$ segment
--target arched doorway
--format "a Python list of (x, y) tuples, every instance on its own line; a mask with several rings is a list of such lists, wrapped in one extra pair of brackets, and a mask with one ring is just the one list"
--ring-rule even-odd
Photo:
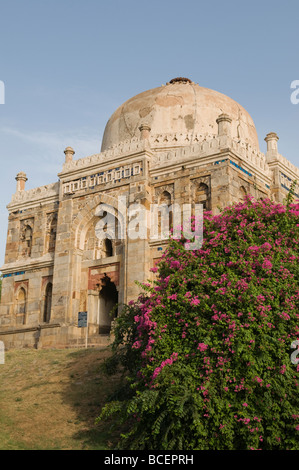
[(45, 297), (44, 307), (43, 318), (43, 322), (48, 323), (50, 322), (51, 311), (52, 299), (52, 283), (48, 283), (47, 288), (46, 286)]
[(118, 304), (118, 292), (116, 286), (106, 274), (105, 276), (101, 281), (101, 287), (99, 293), (99, 334), (106, 334), (110, 332), (111, 327), (111, 323), (117, 315), (117, 309), (116, 305)]

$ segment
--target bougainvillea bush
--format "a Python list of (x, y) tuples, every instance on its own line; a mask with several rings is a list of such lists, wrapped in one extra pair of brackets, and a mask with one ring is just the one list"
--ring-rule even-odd
[(291, 361), (291, 343), (299, 339), (299, 204), (290, 201), (285, 205), (246, 197), (244, 201), (214, 216), (210, 212), (204, 215), (204, 241), (200, 250), (186, 251), (182, 240), (172, 240), (156, 271), (157, 281), (152, 285), (146, 284), (138, 301), (127, 306), (117, 322), (115, 330), (114, 355), (106, 367), (114, 370), (119, 362), (126, 371), (126, 385), (117, 398), (106, 405), (99, 419), (114, 415), (121, 422), (123, 431), (119, 446), (125, 449), (196, 450), (299, 449), (299, 366)]

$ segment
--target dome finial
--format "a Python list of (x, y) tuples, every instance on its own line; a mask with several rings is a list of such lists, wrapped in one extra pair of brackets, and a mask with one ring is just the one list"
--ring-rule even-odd
[(171, 84), (180, 83), (192, 83), (192, 82), (189, 78), (181, 77), (177, 77), (172, 79), (168, 82)]
[(264, 140), (266, 141), (267, 145), (267, 152), (272, 151), (276, 152), (278, 151), (278, 147), (277, 143), (279, 139), (279, 138), (275, 132), (271, 132), (267, 134)]
[(19, 172), (16, 177), (17, 185), (17, 192), (26, 190), (25, 189), (25, 184), (28, 179), (26, 173), (22, 172)]
[(68, 147), (64, 150), (65, 156), (65, 161), (66, 163), (70, 163), (72, 161), (73, 157), (73, 156), (75, 153), (74, 149), (72, 147)]
[(231, 126), (232, 120), (228, 114), (222, 113), (221, 116), (220, 114), (216, 120), (216, 121), (218, 125), (218, 136), (224, 135), (231, 136)]
[(143, 123), (139, 128), (141, 135), (141, 140), (147, 140), (149, 137), (151, 129), (146, 123)]

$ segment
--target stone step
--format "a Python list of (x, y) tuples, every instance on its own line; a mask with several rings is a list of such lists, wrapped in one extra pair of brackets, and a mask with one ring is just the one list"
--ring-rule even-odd
[[(104, 347), (108, 346), (113, 342), (113, 338), (109, 335), (104, 335), (98, 334), (100, 335), (92, 335), (94, 336), (88, 338), (87, 346), (90, 347)], [(86, 344), (85, 338), (81, 338), (79, 339), (75, 339), (69, 342), (69, 347), (84, 347)]]

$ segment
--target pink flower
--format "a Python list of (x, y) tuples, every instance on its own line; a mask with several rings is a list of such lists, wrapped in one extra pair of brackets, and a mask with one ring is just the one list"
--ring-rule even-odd
[(272, 263), (268, 260), (264, 260), (264, 263), (262, 264), (262, 268), (266, 270), (271, 270), (272, 268)]
[(163, 361), (162, 362), (160, 366), (156, 368), (153, 374), (152, 379), (154, 379), (158, 376), (161, 371), (166, 365), (170, 365), (175, 361), (177, 360), (178, 354), (179, 353), (173, 353), (170, 358)]
[(177, 294), (175, 294), (177, 293), (173, 294), (167, 297), (168, 299), (173, 300), (177, 300)]
[(196, 297), (195, 297), (191, 300), (190, 304), (194, 306), (196, 306), (200, 304), (200, 300)]
[(255, 379), (258, 383), (262, 384), (263, 380), (257, 376), (256, 375)]
[(245, 401), (242, 405), (242, 406), (247, 407), (248, 405)]
[(180, 266), (180, 262), (176, 260), (172, 260), (174, 261), (171, 261), (170, 268), (173, 268), (178, 269)]
[(283, 364), (280, 370), (280, 373), (283, 374), (285, 373), (286, 369), (286, 365)]
[(154, 267), (150, 269), (151, 272), (156, 273), (158, 270), (158, 268)]
[(199, 343), (197, 349), (201, 351), (202, 352), (204, 352), (208, 347), (209, 346), (204, 343)]
[(270, 251), (272, 248), (271, 244), (267, 242), (266, 242), (260, 247), (262, 248), (266, 251)]

